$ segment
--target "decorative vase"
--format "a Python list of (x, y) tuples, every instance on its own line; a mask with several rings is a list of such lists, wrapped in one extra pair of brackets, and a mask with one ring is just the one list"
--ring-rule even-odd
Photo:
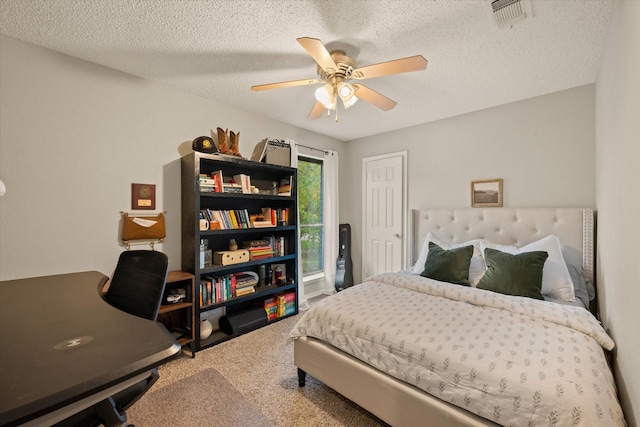
[(200, 339), (203, 340), (207, 339), (212, 333), (213, 329), (213, 327), (210, 321), (205, 319), (201, 321), (200, 326)]

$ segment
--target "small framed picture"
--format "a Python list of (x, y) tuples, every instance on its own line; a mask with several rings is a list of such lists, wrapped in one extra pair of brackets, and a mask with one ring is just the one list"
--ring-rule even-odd
[(492, 179), (488, 180), (471, 181), (471, 207), (502, 207), (503, 203), (503, 197), (502, 193), (503, 189), (503, 179)]
[(156, 186), (153, 184), (149, 184), (131, 183), (132, 187), (131, 191), (132, 197), (132, 210), (155, 210), (156, 204)]

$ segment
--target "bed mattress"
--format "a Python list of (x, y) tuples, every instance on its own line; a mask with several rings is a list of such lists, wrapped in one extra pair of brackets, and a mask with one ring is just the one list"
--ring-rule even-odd
[(307, 336), (319, 339), (383, 372), (438, 398), (498, 424), (507, 426), (564, 425), (625, 425), (611, 372), (606, 361), (604, 350), (611, 350), (614, 344), (595, 317), (586, 309), (526, 298), (510, 296), (474, 288), (450, 284), (406, 273), (384, 273), (343, 291), (314, 305), (293, 329), (290, 339)]

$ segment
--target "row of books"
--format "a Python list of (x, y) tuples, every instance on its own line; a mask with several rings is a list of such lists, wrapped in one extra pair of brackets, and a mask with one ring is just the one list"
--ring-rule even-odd
[(292, 178), (293, 177), (287, 177), (289, 178), (285, 178), (281, 179), (278, 188), (278, 195), (283, 196), (291, 196)]
[(275, 296), (271, 298), (264, 300), (264, 308), (266, 312), (268, 320), (272, 320), (294, 314), (296, 309), (296, 296), (295, 292), (291, 292)]
[(256, 273), (247, 271), (221, 276), (205, 276), (200, 283), (200, 305), (201, 307), (225, 301), (234, 298), (250, 294), (255, 292), (255, 288), (258, 282), (258, 276)]
[(200, 212), (200, 219), (204, 219), (212, 223), (218, 223), (220, 229), (236, 229), (253, 228), (250, 217), (247, 209), (229, 210), (222, 210), (202, 209)]
[(273, 227), (277, 225), (289, 225), (289, 216), (290, 212), (289, 208), (262, 208), (260, 213), (250, 215), (251, 224), (256, 228), (265, 227)]
[(199, 176), (199, 188), (201, 192), (222, 192), (233, 193), (252, 194), (252, 188), (249, 175), (241, 174), (234, 175), (230, 180), (225, 180), (220, 169), (209, 174), (201, 173)]
[(286, 253), (286, 241), (284, 236), (265, 236), (263, 239), (253, 240), (243, 242), (243, 247), (249, 251), (251, 260), (254, 260), (268, 258), (276, 256), (284, 256)]
[(286, 240), (284, 236), (268, 236), (264, 239), (269, 241), (269, 245), (273, 250), (274, 256), (283, 256), (287, 254)]
[[(261, 191), (252, 185), (250, 176), (245, 174), (235, 174), (231, 178), (225, 179), (221, 170), (217, 170), (208, 174), (202, 172), (199, 176), (199, 186), (200, 192), (221, 192), (247, 194), (252, 194), (257, 193)], [(283, 196), (291, 196), (291, 191), (293, 183), (292, 176), (281, 179), (277, 188), (277, 194)]]
[(248, 209), (224, 210), (214, 210), (209, 208), (200, 210), (200, 219), (205, 219), (211, 224), (218, 224), (219, 227), (210, 226), (210, 229), (234, 229), (274, 227), (278, 225), (284, 225), (289, 224), (289, 208), (262, 208), (261, 214), (249, 214)]
[(256, 239), (258, 240), (243, 241), (243, 247), (249, 251), (250, 259), (255, 260), (269, 258), (274, 256), (274, 251), (270, 244), (270, 239)]
[(199, 174), (199, 186), (200, 192), (217, 192), (221, 186), (216, 176), (212, 174), (211, 176), (204, 174)]

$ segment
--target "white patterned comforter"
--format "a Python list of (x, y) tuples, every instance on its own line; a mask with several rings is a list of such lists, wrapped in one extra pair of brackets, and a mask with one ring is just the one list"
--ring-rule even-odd
[(441, 282), (406, 273), (384, 273), (341, 292), (314, 305), (292, 330), (289, 339), (308, 335), (322, 340), (390, 375), (413, 385), (443, 400), (505, 426), (624, 426), (625, 422), (618, 401), (614, 382), (602, 349), (611, 350), (615, 345), (596, 319), (585, 309), (526, 298), (502, 295), (488, 291)]

